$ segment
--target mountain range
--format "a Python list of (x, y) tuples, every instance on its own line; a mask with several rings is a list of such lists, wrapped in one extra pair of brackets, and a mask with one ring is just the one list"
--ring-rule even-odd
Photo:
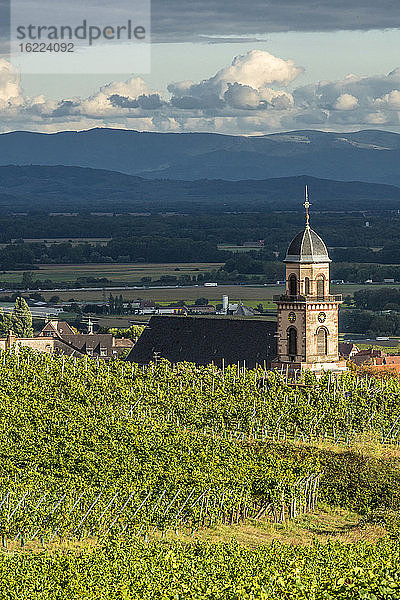
[(0, 206), (3, 213), (12, 213), (37, 211), (50, 212), (149, 212), (153, 213), (166, 212), (192, 213), (251, 212), (299, 210), (303, 201), (304, 187), (308, 183), (314, 211), (393, 210), (400, 206), (400, 188), (392, 185), (337, 181), (301, 176), (253, 180), (230, 181), (205, 179), (194, 181), (147, 179), (118, 172), (70, 166), (11, 166), (0, 166)]
[(275, 179), (306, 175), (320, 179), (327, 179), (339, 181), (359, 181), (400, 186), (400, 134), (376, 130), (368, 130), (351, 133), (336, 133), (316, 131), (297, 131), (252, 137), (223, 135), (210, 133), (158, 133), (111, 129), (104, 129), (48, 134), (29, 132), (13, 132), (0, 135), (0, 165), (26, 165), (87, 167), (93, 169), (103, 169), (150, 179), (167, 179), (193, 181), (201, 179), (221, 179), (230, 181)]

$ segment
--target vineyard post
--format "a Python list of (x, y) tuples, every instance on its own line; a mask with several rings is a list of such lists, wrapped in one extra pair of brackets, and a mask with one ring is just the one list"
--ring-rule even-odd
[(102, 492), (100, 492), (87, 511), (84, 516), (81, 520), (78, 525), (75, 529), (74, 532), (74, 536), (76, 533), (76, 532), (84, 522), (89, 515), (92, 510), (99, 500), (102, 495)]
[(201, 505), (199, 518), (198, 523), (198, 529), (201, 525), (201, 522), (203, 510), (204, 503), (205, 493), (203, 493), (202, 501)]

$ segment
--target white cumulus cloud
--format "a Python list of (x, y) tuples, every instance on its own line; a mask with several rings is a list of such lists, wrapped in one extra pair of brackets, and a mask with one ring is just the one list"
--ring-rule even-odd
[(341, 94), (337, 99), (334, 104), (334, 108), (337, 110), (342, 110), (346, 111), (348, 110), (352, 110), (358, 106), (358, 99), (354, 96), (352, 94), (344, 93), (346, 94)]
[(389, 73), (361, 77), (351, 73), (338, 81), (324, 81), (295, 87), (296, 79), (304, 70), (293, 61), (277, 57), (265, 51), (254, 50), (234, 58), (231, 63), (200, 82), (182, 81), (168, 84), (169, 96), (149, 88), (143, 78), (134, 76), (125, 81), (115, 81), (104, 85), (88, 97), (73, 96), (52, 101), (42, 95), (32, 98), (24, 95), (19, 76), (5, 59), (0, 61), (0, 131), (7, 131), (20, 128), (42, 131), (54, 131), (106, 126), (135, 129), (145, 131), (213, 131), (222, 133), (255, 135), (286, 130), (314, 128), (335, 131), (348, 131), (365, 127), (388, 128), (400, 132), (400, 66)]

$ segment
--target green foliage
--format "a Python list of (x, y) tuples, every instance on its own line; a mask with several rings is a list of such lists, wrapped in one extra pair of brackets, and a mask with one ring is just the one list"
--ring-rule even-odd
[(200, 297), (196, 299), (194, 303), (197, 306), (205, 306), (209, 304), (209, 300), (207, 298), (203, 297)]
[(382, 509), (375, 509), (366, 514), (363, 520), (363, 524), (375, 524), (383, 526), (389, 534), (399, 540), (400, 530), (400, 510)]
[(146, 326), (137, 325), (133, 325), (128, 328), (111, 328), (107, 331), (117, 338), (127, 338), (133, 340), (139, 337), (143, 332)]
[(400, 310), (400, 290), (396, 288), (387, 288), (383, 295), (381, 290), (375, 289), (363, 289), (359, 290), (354, 293), (354, 300), (356, 308), (375, 311), (379, 311), (392, 308), (395, 309)]
[[(324, 450), (318, 450), (317, 457), (320, 462), (323, 476), (320, 494), (321, 499), (330, 505), (343, 507), (365, 515), (372, 511), (385, 510), (400, 510), (400, 463), (399, 459), (378, 458), (363, 456), (356, 452), (336, 452)], [(307, 448), (295, 449), (289, 446), (286, 450), (281, 446), (281, 453), (285, 455), (290, 454), (293, 458), (297, 455), (300, 460), (312, 460), (316, 452)]]
[(7, 335), (12, 327), (12, 321), (11, 314), (9, 313), (4, 313), (3, 309), (0, 309), (0, 335)]
[[(82, 493), (85, 511), (100, 493), (103, 498), (84, 527), (97, 530), (102, 527), (100, 515), (117, 492), (119, 505), (128, 500), (124, 522), (129, 531), (141, 524), (165, 528), (171, 518), (176, 519), (176, 509), (171, 516), (166, 508), (178, 493), (181, 502), (191, 494), (194, 500), (207, 492), (215, 518), (222, 517), (246, 501), (249, 505), (290, 501), (292, 485), (300, 478), (319, 471), (319, 462), (317, 456), (282, 456), (274, 445), (249, 445), (238, 440), (205, 434), (200, 427), (193, 431), (179, 424), (167, 406), (157, 405), (156, 390), (157, 378), (163, 375), (167, 384), (180, 385), (182, 373), (175, 373), (162, 364), (156, 373), (153, 366), (145, 369), (118, 362), (107, 364), (101, 361), (53, 358), (43, 354), (22, 351), (19, 355), (3, 353), (0, 375), (4, 380), (0, 395), (0, 451), (2, 458), (0, 469), (0, 495), (2, 499), (11, 493), (11, 505), (4, 504), (0, 516), (1, 533), (17, 535), (20, 530), (31, 533), (40, 527), (51, 507), (64, 493), (67, 497), (57, 515), (46, 523), (46, 527), (76, 530), (82, 512), (72, 509)], [(186, 522), (198, 523), (201, 518), (201, 504), (189, 505), (185, 512)], [(13, 508), (26, 493), (25, 512), (17, 511), (10, 517)], [(137, 508), (146, 497), (148, 502), (140, 515), (135, 517)], [(195, 373), (190, 366), (187, 372), (187, 382), (194, 382)], [(41, 494), (46, 494), (46, 500), (36, 512), (33, 507), (40, 501)], [(162, 493), (164, 502), (159, 512), (153, 512)], [(204, 375), (207, 379), (212, 373), (212, 369), (205, 368)], [(163, 394), (158, 400), (167, 400)], [(113, 506), (114, 515), (119, 507)]]
[[(1, 598), (29, 600), (67, 599), (222, 600), (352, 599), (387, 600), (400, 597), (400, 549), (396, 525), (400, 505), (399, 460), (370, 458), (350, 452), (342, 453), (270, 441), (269, 436), (297, 430), (316, 433), (328, 427), (390, 435), (400, 415), (400, 383), (394, 379), (378, 382), (348, 374), (336, 380), (327, 375), (317, 382), (310, 373), (305, 375), (299, 388), (288, 385), (279, 374), (229, 367), (222, 372), (213, 366), (200, 367), (187, 363), (171, 366), (165, 361), (144, 367), (133, 364), (62, 358), (22, 350), (18, 355), (8, 352), (0, 355), (0, 456), (0, 534), (13, 539), (48, 536), (112, 535), (112, 539), (81, 552), (0, 555)], [(131, 535), (150, 535), (182, 524), (182, 515), (193, 528), (236, 513), (237, 507), (290, 502), (293, 485), (305, 476), (322, 470), (321, 493), (323, 501), (365, 513), (365, 521), (382, 524), (391, 535), (375, 544), (330, 542), (301, 548), (274, 544), (251, 551), (236, 544), (142, 542)], [(201, 519), (207, 503), (210, 517)]]
[(11, 319), (11, 328), (14, 334), (20, 337), (29, 337), (33, 336), (32, 319), (32, 315), (27, 303), (24, 298), (18, 297), (15, 302), (15, 306), (12, 312)]
[(8, 334), (10, 330), (18, 337), (29, 337), (33, 336), (32, 315), (30, 310), (24, 298), (18, 296), (15, 301), (15, 307), (11, 313), (5, 313), (0, 309), (0, 334), (4, 335)]
[(278, 543), (252, 550), (240, 547), (237, 543), (211, 545), (199, 542), (191, 544), (168, 544), (157, 542), (145, 543), (135, 540), (128, 543), (116, 540), (103, 546), (78, 553), (65, 553), (0, 556), (0, 568), (4, 597), (10, 600), (78, 600), (89, 598), (93, 600), (292, 600), (396, 600), (400, 593), (400, 547), (398, 541), (383, 540), (374, 545), (364, 543), (345, 545), (341, 543), (316, 544), (310, 547), (285, 546)]
[[(344, 332), (361, 333), (374, 336), (376, 335), (395, 336), (400, 335), (400, 314), (380, 314), (375, 312), (364, 310), (358, 310), (346, 309), (339, 312), (340, 329)], [(381, 290), (381, 295), (386, 296)]]

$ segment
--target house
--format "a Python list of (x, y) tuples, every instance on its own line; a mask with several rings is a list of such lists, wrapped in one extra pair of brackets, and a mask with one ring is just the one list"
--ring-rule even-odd
[(72, 356), (83, 357), (85, 353), (60, 338), (51, 336), (45, 337), (47, 336), (26, 338), (19, 338), (10, 331), (6, 338), (0, 338), (0, 350), (4, 351), (11, 348), (15, 348), (16, 352), (20, 348), (29, 348), (33, 350), (50, 354)]
[(388, 355), (382, 350), (378, 350), (370, 347), (369, 349), (361, 351), (353, 356), (351, 359), (357, 366), (370, 367), (375, 372), (391, 372), (400, 374), (400, 355)]
[(155, 308), (154, 314), (163, 315), (185, 314), (188, 312), (186, 306), (161, 306), (156, 309)]
[(228, 315), (239, 316), (254, 316), (255, 314), (254, 310), (251, 308), (246, 306), (241, 302), (237, 303), (233, 303), (228, 305), (227, 312)]
[(123, 338), (118, 340), (118, 345), (116, 338), (111, 334), (63, 334), (61, 339), (70, 346), (78, 349), (83, 355), (87, 355), (91, 357), (98, 357), (107, 360), (116, 358), (127, 348), (132, 348), (135, 343), (131, 340)]
[(376, 361), (381, 359), (385, 354), (382, 350), (372, 348), (362, 350), (352, 356), (351, 359), (357, 366), (366, 365), (374, 365), (378, 364)]
[(39, 337), (58, 337), (64, 334), (68, 334), (72, 335), (76, 333), (66, 321), (50, 320), (46, 324), (40, 332)]
[(217, 308), (213, 305), (191, 305), (186, 307), (188, 310), (190, 314), (215, 314)]
[(111, 334), (95, 334), (91, 333), (87, 334), (76, 333), (66, 321), (50, 320), (43, 328), (38, 336), (30, 338), (19, 338), (10, 332), (7, 338), (0, 338), (0, 349), (4, 350), (13, 347), (28, 347), (35, 350), (52, 354), (61, 354), (71, 356), (83, 356), (98, 357), (104, 360), (108, 360), (116, 358), (127, 349), (131, 349), (134, 345), (133, 341), (125, 338), (117, 339)]
[(178, 316), (154, 316), (149, 320), (149, 325), (144, 331), (126, 359), (141, 364), (146, 364), (158, 357), (164, 358), (173, 363), (187, 361), (202, 365), (213, 363), (219, 366), (238, 363), (253, 368), (258, 364), (269, 366), (271, 361), (276, 355), (276, 322), (261, 320), (255, 320), (216, 318), (211, 319), (201, 316), (188, 316), (183, 318)]
[(339, 355), (342, 357), (347, 360), (351, 359), (354, 355), (360, 352), (359, 348), (353, 343), (351, 342), (339, 342)]

